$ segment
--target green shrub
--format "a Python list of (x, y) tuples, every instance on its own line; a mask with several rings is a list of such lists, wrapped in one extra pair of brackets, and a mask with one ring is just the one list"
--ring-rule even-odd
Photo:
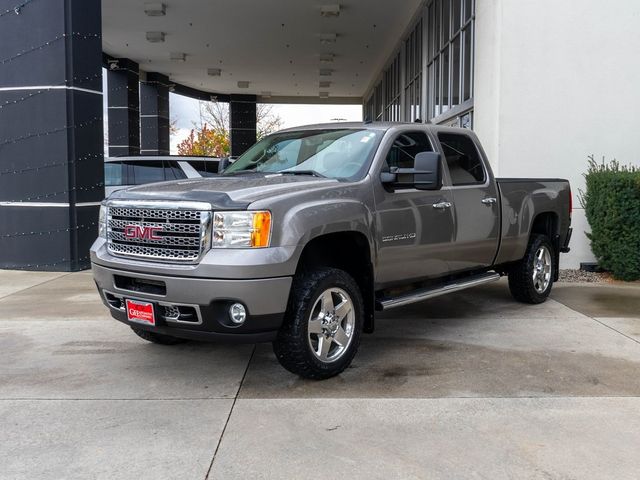
[(611, 272), (615, 278), (628, 281), (640, 279), (640, 168), (631, 166), (622, 166), (616, 161), (599, 164), (590, 156), (588, 170), (585, 175), (586, 183), (586, 191), (582, 193), (581, 202), (592, 232), (587, 235), (591, 242), (591, 248), (601, 267)]

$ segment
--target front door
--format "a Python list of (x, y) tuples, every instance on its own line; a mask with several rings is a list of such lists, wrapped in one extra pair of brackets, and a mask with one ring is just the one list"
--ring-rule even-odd
[[(412, 280), (437, 277), (448, 273), (447, 251), (453, 239), (454, 230), (451, 204), (453, 200), (449, 188), (436, 191), (417, 190), (413, 188), (397, 189), (386, 188), (380, 183), (375, 189), (376, 217), (376, 230), (378, 249), (376, 280), (378, 288), (391, 286), (395, 283), (405, 283)], [(404, 132), (397, 135), (386, 156), (386, 163), (381, 169), (387, 169), (391, 167), (412, 168), (416, 154), (434, 150), (425, 132), (417, 130)]]

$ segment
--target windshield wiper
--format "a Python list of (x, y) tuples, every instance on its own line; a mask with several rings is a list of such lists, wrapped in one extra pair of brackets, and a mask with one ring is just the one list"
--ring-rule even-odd
[(301, 175), (308, 175), (321, 178), (329, 178), (325, 176), (314, 170), (282, 170), (284, 171), (276, 172), (280, 174)]

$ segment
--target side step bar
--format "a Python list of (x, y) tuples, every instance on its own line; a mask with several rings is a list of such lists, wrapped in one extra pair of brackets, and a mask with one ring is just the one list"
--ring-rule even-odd
[(464, 279), (436, 287), (416, 290), (403, 294), (397, 297), (389, 297), (376, 301), (378, 309), (385, 310), (410, 304), (454, 292), (499, 280), (500, 274), (493, 272), (487, 272)]

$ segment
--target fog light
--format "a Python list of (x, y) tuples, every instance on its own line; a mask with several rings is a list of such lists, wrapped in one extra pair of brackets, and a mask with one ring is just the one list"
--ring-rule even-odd
[(231, 305), (229, 311), (230, 317), (233, 323), (240, 325), (245, 321), (247, 316), (246, 312), (246, 308), (240, 303), (235, 303)]

